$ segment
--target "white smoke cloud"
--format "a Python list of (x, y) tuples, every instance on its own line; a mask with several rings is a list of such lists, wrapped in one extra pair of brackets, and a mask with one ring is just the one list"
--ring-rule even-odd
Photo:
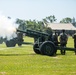
[(8, 19), (10, 18), (3, 16), (5, 15), (0, 14), (0, 37), (6, 38), (6, 36), (9, 41), (11, 39), (17, 37), (16, 32), (16, 28), (18, 28), (18, 25), (14, 23), (16, 22), (12, 19)]

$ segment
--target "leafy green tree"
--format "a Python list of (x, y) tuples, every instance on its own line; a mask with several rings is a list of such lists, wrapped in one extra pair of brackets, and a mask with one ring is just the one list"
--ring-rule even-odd
[(53, 23), (57, 20), (54, 15), (50, 15), (52, 16), (49, 16), (43, 19), (43, 22), (47, 28), (48, 24), (49, 23)]
[(64, 18), (59, 22), (62, 23), (72, 23), (72, 19), (68, 17)]
[(19, 25), (18, 29), (25, 30), (26, 28), (26, 24), (25, 20), (17, 19), (16, 21), (17, 25), (18, 23)]
[[(26, 29), (37, 30), (35, 31), (46, 32), (48, 30), (45, 30), (49, 28), (45, 27), (45, 26), (43, 21), (31, 20), (32, 19), (28, 20), (24, 20), (18, 19), (16, 21), (17, 25), (18, 23), (19, 25), (18, 29), (25, 30)], [(43, 20), (46, 21), (46, 20), (47, 19)]]
[(27, 29), (34, 29), (32, 30), (36, 29), (36, 21), (35, 20), (31, 21), (33, 20), (26, 20), (26, 23)]
[(27, 29), (29, 29), (39, 31), (43, 31), (44, 29), (44, 25), (42, 21), (38, 21), (34, 20), (33, 21), (31, 20), (27, 20), (26, 23)]
[(47, 21), (51, 23), (53, 23), (57, 20), (54, 15), (52, 15), (47, 17), (46, 16)]
[(45, 17), (43, 20), (44, 25), (47, 27), (48, 26), (48, 22)]

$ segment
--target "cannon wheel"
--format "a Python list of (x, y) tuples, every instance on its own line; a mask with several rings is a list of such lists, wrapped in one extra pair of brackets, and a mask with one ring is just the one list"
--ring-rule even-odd
[(49, 41), (45, 41), (47, 42), (43, 42), (40, 47), (40, 50), (41, 54), (51, 56), (53, 56), (55, 52), (56, 48), (53, 42)]
[(18, 46), (22, 46), (22, 43), (18, 43)]
[(5, 42), (7, 47), (15, 47), (16, 43), (15, 40), (9, 40), (11, 41), (7, 41)]
[(39, 45), (35, 43), (33, 46), (33, 49), (36, 54), (41, 54), (41, 53), (38, 48), (40, 48), (37, 46)]

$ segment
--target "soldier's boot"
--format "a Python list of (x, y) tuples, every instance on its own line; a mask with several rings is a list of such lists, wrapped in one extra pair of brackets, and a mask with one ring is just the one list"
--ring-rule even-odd
[(63, 55), (63, 50), (61, 50), (61, 54)]

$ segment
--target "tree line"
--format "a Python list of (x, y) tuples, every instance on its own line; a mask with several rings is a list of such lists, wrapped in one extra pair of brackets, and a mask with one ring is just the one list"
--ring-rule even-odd
[[(56, 17), (53, 15), (46, 17), (42, 19), (42, 21), (35, 20), (31, 20), (30, 18), (30, 20), (26, 20), (18, 19), (17, 17), (16, 22), (18, 25), (19, 23), (19, 29), (26, 30), (24, 29), (29, 29), (38, 31), (43, 32), (48, 32), (48, 33), (53, 30), (50, 28), (48, 28), (48, 23), (53, 23), (57, 21)], [(62, 23), (72, 23), (72, 19), (68, 17), (64, 18), (59, 22)], [(76, 23), (75, 22), (75, 24), (76, 24)]]

